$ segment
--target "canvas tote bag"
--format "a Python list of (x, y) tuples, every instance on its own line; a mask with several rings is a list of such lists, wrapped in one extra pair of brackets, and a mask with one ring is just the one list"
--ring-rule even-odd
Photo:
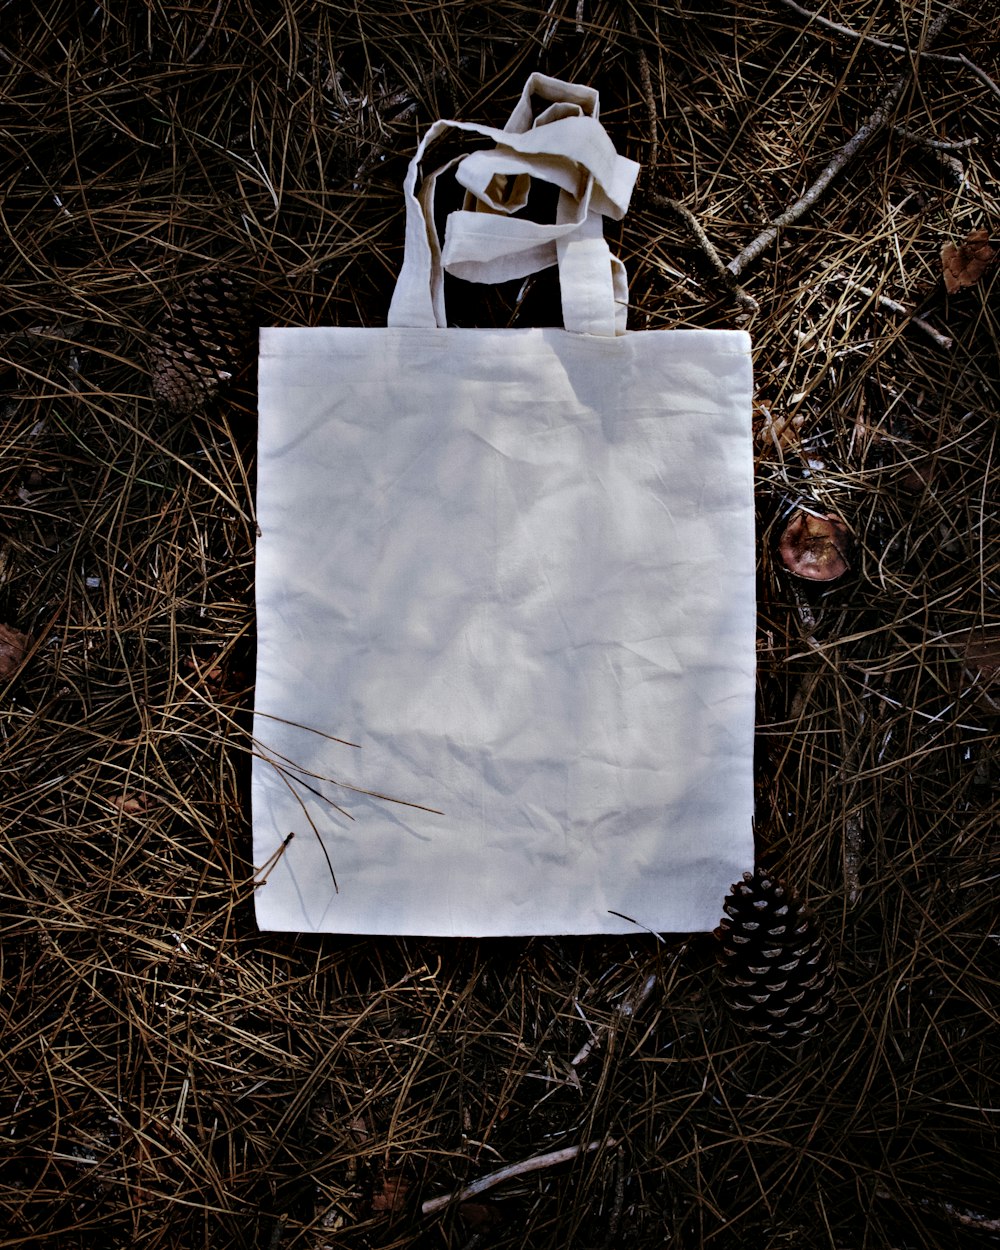
[[(752, 865), (752, 755), (754, 708), (754, 579), (749, 338), (737, 331), (625, 331), (626, 275), (603, 239), (603, 218), (624, 215), (639, 167), (617, 155), (598, 118), (597, 92), (534, 74), (505, 130), (438, 121), (421, 144), (406, 177), (406, 253), (386, 328), (265, 329), (261, 332), (257, 571), (258, 650), (252, 788), (257, 921), (262, 929), (432, 935), (511, 935), (705, 930), (716, 926), (729, 884)], [(442, 271), (485, 283), (516, 278), (558, 264), (565, 329), (446, 329)], [(435, 172), (420, 172), (429, 144), (450, 128), (494, 143), (452, 163), (466, 206), (448, 217), (443, 249), (434, 226)], [(545, 225), (517, 216), (534, 178), (559, 187), (557, 220)]]

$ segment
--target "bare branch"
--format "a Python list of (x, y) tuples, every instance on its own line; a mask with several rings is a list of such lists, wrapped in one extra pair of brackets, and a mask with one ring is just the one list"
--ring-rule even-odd
[[(798, 201), (780, 215), (728, 264), (727, 269), (734, 277), (739, 275), (746, 266), (758, 258), (776, 239), (781, 229), (802, 217), (820, 198), (832, 181), (857, 153), (861, 151), (874, 136), (887, 125), (893, 109), (911, 80), (911, 72), (907, 71), (896, 79), (887, 90), (873, 112), (860, 128), (836, 154), (819, 176)], [(958, 9), (962, 0), (942, 10), (928, 29), (926, 42), (931, 44)], [(792, 0), (781, 0), (788, 4)]]
[(886, 296), (877, 293), (870, 288), (855, 281), (843, 273), (830, 274), (830, 280), (843, 282), (846, 286), (875, 301), (889, 310), (906, 316), (939, 346), (945, 349), (951, 349), (954, 345), (953, 340), (940, 332), (928, 322), (917, 316), (903, 304)]
[[(965, 1208), (959, 1208), (947, 1201), (936, 1202), (930, 1198), (918, 1199), (918, 1205), (926, 1209), (935, 1207), (949, 1215), (961, 1225), (969, 1227), (975, 1227), (988, 1232), (1000, 1232), (1000, 1219), (989, 1216), (983, 1213)], [(880, 1186), (876, 1191), (876, 1198), (897, 1202), (902, 1199)]]
[(424, 1201), (421, 1210), (424, 1215), (435, 1213), (454, 1202), (462, 1202), (510, 1179), (564, 1163), (582, 1154), (590, 1153), (604, 1146), (609, 1149), (618, 1144), (616, 1140), (603, 1139), (554, 1151), (509, 1165), (477, 1180), (457, 1191)]
[(983, 70), (964, 54), (960, 54), (957, 59), (971, 71), (975, 75), (996, 95), (1000, 98), (1000, 86)]
[(915, 52), (920, 56), (939, 61), (958, 64), (963, 62), (963, 57), (937, 53), (927, 50), (917, 50), (902, 44), (885, 41), (873, 36), (857, 31), (827, 18), (800, 5), (794, 0), (780, 0), (781, 3), (809, 21), (843, 36), (887, 50), (911, 55)]
[[(649, 998), (657, 984), (656, 974), (651, 974), (639, 988), (621, 1002), (615, 1012), (614, 1024), (633, 1017)], [(601, 1026), (584, 1044), (570, 1062), (574, 1068), (586, 1062), (593, 1050), (598, 1046), (613, 1026), (609, 1023)]]
[(902, 125), (893, 126), (893, 131), (908, 140), (929, 149), (936, 151), (948, 152), (968, 148), (977, 144), (979, 140), (975, 137), (959, 140), (938, 140), (931, 137), (925, 136)]
[(672, 212), (682, 220), (704, 253), (718, 276), (740, 305), (747, 311), (753, 314), (759, 311), (759, 303), (735, 280), (735, 276), (727, 267), (696, 217), (688, 208), (676, 200), (652, 191), (650, 197), (653, 203)]
[(898, 124), (892, 127), (893, 133), (929, 151), (959, 182), (964, 177), (965, 171), (961, 161), (954, 155), (952, 151), (972, 146), (977, 142), (976, 138), (951, 142), (931, 139)]
[(203, 36), (192, 51), (185, 59), (188, 64), (196, 59), (204, 48), (213, 31), (220, 16), (223, 4), (223, 0), (218, 0), (216, 8), (211, 18), (208, 26)]
[(639, 63), (640, 77), (650, 128), (649, 152), (647, 166), (651, 170), (655, 169), (658, 162), (659, 136), (657, 111), (653, 89), (649, 61), (644, 47), (640, 40), (634, 9), (629, 8), (628, 17), (630, 32), (636, 42)]
[(993, 93), (1000, 97), (1000, 88), (994, 80), (965, 54), (951, 55), (932, 51), (928, 49), (914, 49), (904, 45), (882, 40), (876, 37), (859, 32), (839, 23), (833, 21), (800, 5), (794, 0), (780, 0), (781, 3), (809, 21), (845, 37), (891, 51), (919, 56), (937, 62), (963, 65), (982, 81)]

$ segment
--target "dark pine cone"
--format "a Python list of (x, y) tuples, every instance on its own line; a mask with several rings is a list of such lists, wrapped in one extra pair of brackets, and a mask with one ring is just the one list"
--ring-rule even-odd
[(728, 918), (723, 920), (716, 931), (723, 948), (719, 958), (726, 999), (738, 1024), (762, 1038), (792, 1044), (810, 1035), (833, 1010), (833, 964), (829, 952), (809, 912), (793, 894), (768, 874), (745, 872), (742, 881), (734, 884), (723, 906)]
[(256, 340), (255, 324), (245, 286), (237, 277), (219, 272), (209, 272), (190, 283), (179, 300), (172, 304), (156, 329), (150, 351), (151, 387), (154, 398), (174, 412), (189, 413), (200, 410), (248, 361)]

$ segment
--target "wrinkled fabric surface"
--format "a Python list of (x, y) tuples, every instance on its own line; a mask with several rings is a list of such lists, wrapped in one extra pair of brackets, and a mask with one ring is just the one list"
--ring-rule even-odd
[(749, 337), (737, 331), (651, 331), (604, 337), (553, 330), (359, 329), (265, 329), (261, 334), (257, 582), (258, 643), (253, 798), (257, 920), (262, 929), (402, 934), (503, 935), (705, 930), (717, 925), (727, 888), (753, 863), (754, 577)]

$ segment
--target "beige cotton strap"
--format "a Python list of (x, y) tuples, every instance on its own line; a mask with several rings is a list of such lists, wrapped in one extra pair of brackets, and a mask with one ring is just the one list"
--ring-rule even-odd
[[(624, 265), (611, 255), (603, 236), (603, 216), (620, 220), (627, 209), (639, 166), (617, 154), (598, 118), (598, 96), (595, 90), (533, 73), (504, 130), (453, 121), (437, 121), (423, 137), (405, 179), (406, 233), (404, 260), (388, 316), (389, 326), (443, 327), (447, 324), (443, 293), (443, 271), (474, 282), (498, 283), (559, 264), (565, 327), (575, 332), (609, 336), (625, 332), (628, 291)], [(420, 179), (420, 164), (428, 147), (449, 129), (493, 139), (495, 149), (469, 153)], [(466, 188), (466, 207), (448, 216), (443, 249), (434, 226), (434, 197), (437, 179), (452, 167), (460, 184)], [(511, 216), (525, 204), (531, 177), (555, 184), (560, 192), (556, 222), (546, 225)], [(537, 118), (532, 118), (532, 96), (551, 102)]]

